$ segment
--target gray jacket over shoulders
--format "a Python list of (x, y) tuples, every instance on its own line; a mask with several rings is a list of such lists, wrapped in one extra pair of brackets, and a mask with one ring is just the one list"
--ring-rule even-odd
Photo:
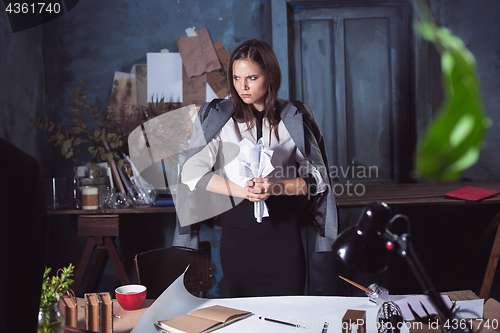
[[(332, 192), (333, 187), (329, 172), (329, 166), (326, 151), (326, 147), (317, 121), (311, 108), (305, 104), (303, 108), (297, 108), (292, 102), (278, 99), (278, 107), (282, 121), (302, 155), (320, 172), (323, 178), (329, 185), (325, 191), (314, 195), (294, 196), (298, 204), (303, 207), (303, 215), (301, 219), (304, 225), (309, 225), (313, 227), (317, 235), (315, 248), (316, 252), (322, 252), (331, 251), (331, 245), (337, 236), (338, 224), (337, 209), (334, 196)], [(205, 103), (200, 109), (198, 117), (203, 135), (198, 135), (206, 142), (210, 142), (233, 115), (233, 107), (230, 98), (216, 103), (211, 103), (212, 107), (208, 108), (210, 103)], [(198, 249), (199, 237), (198, 238), (199, 223), (181, 227), (178, 219), (175, 231), (173, 245), (194, 249)], [(185, 200), (189, 202), (196, 191), (191, 191), (180, 183), (178, 189), (179, 196), (176, 200)], [(192, 139), (190, 152), (186, 155), (186, 160), (200, 150), (199, 145)], [(202, 222), (214, 226), (220, 225), (220, 220), (215, 217)], [(197, 136), (194, 132), (192, 138)]]

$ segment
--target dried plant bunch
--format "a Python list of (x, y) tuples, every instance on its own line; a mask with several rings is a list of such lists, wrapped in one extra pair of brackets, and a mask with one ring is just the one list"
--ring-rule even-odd
[[(85, 86), (89, 83), (85, 80), (81, 80), (81, 85), (74, 87), (72, 94), (73, 101), (77, 105), (70, 109), (74, 117), (71, 121), (70, 127), (63, 129), (59, 123), (39, 118), (35, 120), (30, 119), (34, 126), (47, 131), (52, 134), (47, 141), (54, 142), (55, 147), (61, 146), (61, 154), (67, 159), (71, 159), (75, 165), (79, 165), (80, 161), (80, 153), (85, 145), (87, 151), (92, 155), (96, 163), (107, 161), (111, 162), (118, 159), (118, 165), (130, 174), (131, 169), (126, 162), (119, 155), (118, 150), (125, 145), (122, 136), (108, 130), (109, 125), (106, 119), (106, 114), (98, 110), (95, 106), (91, 104), (89, 99), (86, 95), (86, 90)], [(89, 161), (86, 165), (93, 171), (93, 176), (99, 176), (99, 168)], [(94, 128), (99, 128), (92, 132), (88, 131), (89, 125), (86, 120), (90, 117), (95, 124)]]

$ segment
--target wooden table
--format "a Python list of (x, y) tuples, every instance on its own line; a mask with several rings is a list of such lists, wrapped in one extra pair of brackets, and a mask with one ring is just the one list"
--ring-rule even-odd
[[(494, 279), (495, 273), (500, 255), (500, 195), (496, 195), (492, 197), (479, 201), (467, 201), (448, 197), (443, 194), (468, 186), (500, 191), (500, 182), (458, 182), (456, 183), (428, 183), (400, 184), (366, 185), (364, 194), (360, 196), (344, 194), (336, 197), (338, 208), (356, 208), (363, 207), (374, 201), (382, 201), (392, 207), (403, 206), (446, 205), (499, 205), (499, 211), (487, 227), (478, 242), (472, 246), (472, 250), (463, 247), (458, 256), (463, 256), (462, 265), (455, 267), (450, 275), (456, 279), (470, 264), (479, 251), (482, 245), (496, 229), (494, 241), (479, 295), (480, 298), (487, 299)], [(358, 187), (357, 192), (361, 194), (361, 187)], [(350, 193), (353, 194), (353, 188), (351, 187)]]
[(150, 207), (138, 209), (132, 208), (120, 209), (80, 210), (48, 210), (48, 215), (78, 215), (78, 236), (88, 236), (87, 242), (75, 272), (74, 282), (70, 288), (77, 294), (79, 289), (93, 252), (95, 249), (99, 250), (95, 263), (92, 269), (87, 287), (87, 291), (93, 291), (96, 285), (100, 270), (104, 266), (107, 254), (111, 259), (122, 285), (131, 284), (117, 251), (114, 237), (119, 236), (119, 219), (121, 215), (126, 214), (170, 213), (175, 213), (175, 207)]
[[(464, 182), (462, 183), (426, 183), (404, 184), (365, 185), (363, 195), (348, 195), (346, 190), (343, 195), (336, 196), (338, 208), (357, 208), (362, 207), (374, 201), (382, 201), (393, 207), (400, 206), (449, 205), (499, 205), (499, 212), (489, 224), (477, 244), (473, 246), (473, 250), (468, 252), (465, 246), (459, 254), (464, 256), (463, 264), (452, 272), (451, 276), (460, 276), (461, 271), (466, 269), (472, 261), (482, 245), (496, 229), (496, 234), (479, 296), (485, 299), (489, 296), (500, 254), (500, 195), (474, 202), (446, 197), (445, 193), (468, 186), (494, 190), (500, 190), (500, 182)], [(94, 266), (89, 283), (94, 283), (107, 250), (111, 258), (122, 284), (127, 284), (129, 281), (122, 264), (116, 251), (116, 247), (112, 238), (118, 236), (119, 215), (126, 214), (163, 213), (175, 213), (175, 207), (152, 207), (141, 209), (116, 209), (94, 210), (49, 210), (48, 215), (65, 215), (69, 214), (78, 215), (79, 231), (79, 236), (90, 236), (75, 274), (75, 282), (71, 288), (77, 292), (94, 248), (102, 250)], [(356, 192), (360, 193), (361, 189), (359, 185)], [(353, 193), (353, 187), (349, 193)]]
[[(146, 299), (140, 309), (132, 311), (124, 311), (115, 299), (113, 299), (113, 312), (122, 318), (113, 318), (113, 333), (129, 333), (134, 327), (142, 316), (148, 309), (155, 300), (153, 299)], [(497, 321), (500, 307), (500, 303), (493, 299), (489, 299), (484, 306), (484, 319), (496, 319)], [(451, 301), (472, 300), (478, 298), (476, 294), (469, 290), (463, 291), (454, 291), (441, 293), (449, 296)], [(78, 298), (78, 315), (77, 319), (78, 323), (78, 328), (85, 328), (85, 310), (80, 306), (84, 305), (84, 301), (82, 298)]]

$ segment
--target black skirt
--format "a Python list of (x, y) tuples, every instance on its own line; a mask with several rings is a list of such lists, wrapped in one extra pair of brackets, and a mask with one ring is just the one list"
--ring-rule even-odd
[(262, 223), (258, 223), (254, 216), (254, 203), (247, 200), (243, 201), (234, 208), (224, 213), (222, 217), (223, 223), (222, 236), (220, 248), (221, 262), (225, 280), (231, 297), (273, 296), (296, 295), (303, 295), (304, 293), (306, 271), (305, 266), (305, 259), (299, 223), (295, 208), (293, 197), (285, 196), (275, 196), (266, 200), (270, 216), (263, 219)]

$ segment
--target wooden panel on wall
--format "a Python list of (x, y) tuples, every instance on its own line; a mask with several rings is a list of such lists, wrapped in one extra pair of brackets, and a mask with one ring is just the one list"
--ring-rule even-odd
[[(394, 172), (392, 138), (393, 126), (392, 117), (393, 113), (391, 87), (390, 23), (388, 17), (379, 17), (375, 18), (358, 18), (345, 20), (345, 64), (346, 106), (345, 110), (347, 122), (347, 164), (359, 172), (372, 166), (378, 168), (378, 178), (383, 179), (393, 179)], [(356, 175), (348, 172), (347, 179), (357, 179)]]
[(313, 107), (324, 135), (330, 162), (330, 174), (341, 183), (383, 183), (400, 182), (408, 178), (410, 172), (407, 161), (411, 159), (413, 133), (410, 129), (413, 114), (409, 103), (411, 92), (409, 45), (407, 36), (411, 33), (409, 23), (409, 6), (393, 4), (344, 7), (327, 7), (319, 9), (313, 6), (306, 8), (293, 8), (293, 30), (291, 34), (293, 41), (293, 66), (291, 70), (291, 98), (300, 100)]
[[(335, 128), (335, 106), (334, 85), (335, 70), (333, 52), (333, 19), (326, 19), (324, 20), (305, 20), (297, 22), (300, 33), (300, 38), (295, 41), (299, 44), (300, 54), (295, 63), (296, 67), (301, 69), (297, 73), (300, 78), (300, 84), (296, 87), (301, 90), (296, 92), (297, 98), (312, 107), (319, 123), (323, 129)], [(330, 163), (336, 163), (336, 138), (333, 131), (323, 131), (326, 145), (331, 148), (328, 152)]]

